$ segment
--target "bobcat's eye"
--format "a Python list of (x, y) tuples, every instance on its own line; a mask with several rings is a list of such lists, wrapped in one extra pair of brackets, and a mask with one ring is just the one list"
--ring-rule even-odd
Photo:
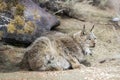
[(90, 38), (89, 40), (91, 40)]

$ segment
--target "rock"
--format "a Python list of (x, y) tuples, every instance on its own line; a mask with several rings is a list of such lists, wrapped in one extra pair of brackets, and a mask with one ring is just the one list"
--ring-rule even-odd
[[(11, 16), (13, 15), (14, 17), (15, 18), (11, 20), (11, 18), (6, 24), (8, 25), (2, 26), (0, 29), (2, 32), (3, 30), (3, 35), (2, 37), (3, 41), (11, 43), (15, 42), (13, 43), (17, 44), (20, 43), (25, 44), (29, 44), (35, 40), (37, 38), (41, 36), (41, 34), (47, 31), (49, 31), (53, 28), (55, 28), (58, 24), (59, 26), (59, 22), (58, 19), (54, 16), (50, 14), (43, 9), (41, 8), (31, 0), (21, 0), (17, 6), (16, 5), (16, 10), (12, 12), (17, 12), (13, 14), (11, 14)], [(23, 16), (21, 15), (22, 13), (23, 10)], [(6, 17), (6, 16), (5, 14), (4, 18)], [(4, 19), (2, 17), (0, 17), (0, 18)], [(0, 22), (2, 23), (3, 20)]]

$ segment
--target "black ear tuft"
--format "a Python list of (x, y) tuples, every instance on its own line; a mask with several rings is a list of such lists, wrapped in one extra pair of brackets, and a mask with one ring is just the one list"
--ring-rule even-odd
[(94, 25), (93, 25), (90, 31), (91, 33), (94, 28)]
[(85, 23), (83, 26), (83, 30), (85, 30)]
[(81, 34), (81, 35), (85, 35), (85, 31), (86, 33), (85, 29), (85, 25), (84, 23), (83, 28)]

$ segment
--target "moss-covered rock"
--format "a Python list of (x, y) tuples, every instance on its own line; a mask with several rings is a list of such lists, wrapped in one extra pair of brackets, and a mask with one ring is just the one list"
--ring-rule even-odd
[(17, 3), (16, 8), (15, 14), (18, 15), (23, 15), (24, 13), (24, 9), (25, 9), (23, 5), (19, 4), (18, 5)]
[[(7, 8), (9, 5), (9, 10), (8, 8), (4, 9), (7, 11), (2, 14), (9, 12), (10, 12), (10, 15), (8, 16), (13, 16), (13, 18), (6, 17), (6, 15), (2, 16), (0, 16), (1, 21), (0, 22), (1, 24), (0, 31), (3, 31), (3, 38), (2, 36), (3, 41), (12, 43), (15, 42), (25, 43), (29, 44), (35, 40), (37, 38), (41, 36), (41, 34), (47, 31), (48, 31), (52, 30), (50, 29), (58, 25), (59, 23), (59, 22), (56, 17), (50, 14), (43, 9), (41, 8), (31, 0), (16, 0), (13, 2), (8, 3), (9, 1), (8, 0), (4, 1), (1, 1), (7, 4)], [(5, 23), (1, 22), (2, 20), (3, 22), (5, 19), (7, 23)], [(10, 18), (9, 19), (9, 20), (6, 19)], [(4, 17), (4, 20), (3, 19)]]

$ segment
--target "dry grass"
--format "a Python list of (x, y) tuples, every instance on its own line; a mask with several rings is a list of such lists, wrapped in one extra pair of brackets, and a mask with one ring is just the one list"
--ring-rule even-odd
[(108, 1), (109, 0), (100, 0), (99, 8), (104, 9), (105, 9), (106, 5)]
[(98, 8), (105, 10), (110, 10), (113, 14), (114, 12), (115, 16), (119, 16), (120, 11), (119, 7), (120, 9), (120, 1), (118, 0), (95, 0), (101, 2), (98, 4)]
[(103, 10), (101, 10), (97, 8), (90, 5), (83, 4), (79, 3), (75, 4), (72, 8), (73, 8), (73, 14), (72, 12), (73, 17), (77, 18), (78, 19), (88, 21), (93, 22), (96, 23), (94, 22), (104, 24), (109, 22), (109, 21), (113, 16), (113, 14), (105, 11)]

